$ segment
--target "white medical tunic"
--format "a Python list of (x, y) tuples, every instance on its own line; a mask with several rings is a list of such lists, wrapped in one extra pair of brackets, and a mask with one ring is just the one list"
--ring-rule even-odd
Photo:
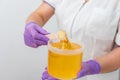
[[(101, 56), (101, 55), (109, 53), (113, 48), (115, 44), (120, 45), (120, 0), (89, 0), (85, 5), (84, 2), (86, 0), (43, 0), (46, 2), (51, 6), (55, 8), (55, 13), (57, 20), (59, 29), (63, 29), (67, 32), (68, 36), (73, 38), (74, 39), (75, 39), (81, 43), (83, 43), (84, 49), (83, 59), (84, 61), (92, 59), (95, 57)], [(84, 77), (79, 79), (80, 80), (120, 80), (119, 77), (119, 70), (116, 70), (116, 71), (108, 73), (102, 74), (93, 75)]]

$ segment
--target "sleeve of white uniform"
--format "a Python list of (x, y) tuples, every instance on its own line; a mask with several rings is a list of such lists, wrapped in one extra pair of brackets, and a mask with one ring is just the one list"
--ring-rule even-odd
[(118, 46), (120, 46), (120, 21), (119, 19), (118, 28), (118, 33), (117, 33), (115, 41)]
[(56, 8), (58, 4), (59, 5), (61, 1), (62, 0), (42, 0), (47, 3), (54, 8)]

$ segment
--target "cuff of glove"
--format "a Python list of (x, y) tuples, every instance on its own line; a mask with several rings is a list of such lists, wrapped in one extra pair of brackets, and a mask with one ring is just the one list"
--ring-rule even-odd
[(37, 22), (31, 21), (29, 22), (27, 22), (26, 25), (30, 25), (34, 24), (41, 27), (41, 26), (36, 23)]

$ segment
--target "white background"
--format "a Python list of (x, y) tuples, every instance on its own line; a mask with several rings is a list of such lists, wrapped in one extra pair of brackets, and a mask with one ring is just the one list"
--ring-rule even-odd
[[(47, 48), (46, 46), (42, 47), (40, 47), (36, 49), (31, 48), (24, 45), (23, 35), (24, 31), (25, 21), (28, 15), (33, 11), (40, 5), (42, 1), (40, 0), (0, 0), (0, 80), (41, 80), (41, 75), (44, 70), (44, 67), (47, 66)], [(49, 32), (55, 32), (57, 29), (55, 19), (55, 17), (51, 17), (53, 18), (45, 25), (45, 27)]]

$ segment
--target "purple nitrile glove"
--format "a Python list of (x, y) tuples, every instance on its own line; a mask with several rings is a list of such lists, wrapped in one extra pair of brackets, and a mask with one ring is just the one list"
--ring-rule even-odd
[(100, 65), (97, 61), (93, 60), (88, 60), (90, 61), (84, 62), (82, 64), (82, 68), (78, 74), (78, 77), (76, 78), (80, 78), (87, 75), (99, 74), (101, 69)]
[(59, 79), (54, 78), (48, 74), (47, 68), (45, 68), (45, 70), (42, 75), (42, 80), (57, 80)]
[[(100, 64), (94, 60), (90, 60), (86, 62), (83, 62), (82, 64), (82, 68), (78, 73), (77, 75), (76, 73), (77, 77), (77, 78), (75, 79), (83, 77), (87, 75), (99, 74), (101, 69)], [(42, 79), (43, 80), (58, 80), (58, 79), (51, 77), (48, 73), (46, 68), (45, 72), (43, 72)]]
[(36, 48), (39, 46), (43, 45), (47, 45), (49, 39), (44, 35), (49, 34), (49, 33), (40, 26), (37, 24), (33, 22), (28, 22), (30, 23), (26, 24), (24, 34), (24, 41), (26, 45), (31, 47)]

